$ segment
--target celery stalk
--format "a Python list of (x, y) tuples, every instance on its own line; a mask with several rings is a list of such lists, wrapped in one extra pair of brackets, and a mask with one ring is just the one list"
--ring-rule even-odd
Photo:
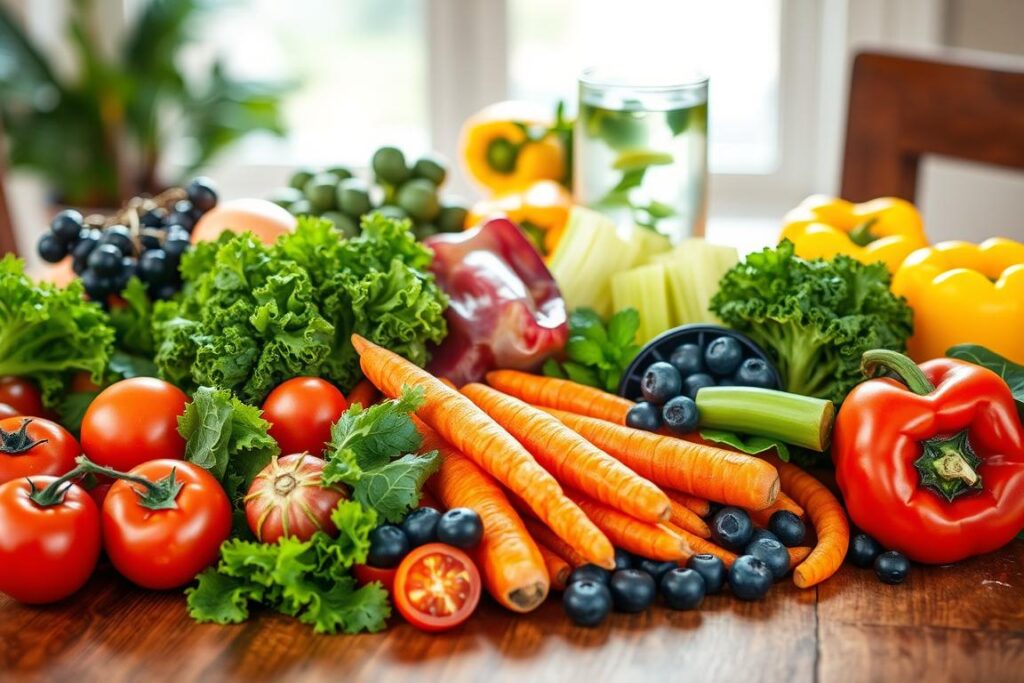
[(666, 285), (666, 268), (661, 264), (649, 264), (615, 274), (611, 280), (612, 299), (613, 307), (617, 311), (632, 307), (638, 310), (640, 323), (637, 339), (640, 344), (644, 344), (657, 335), (672, 327)]
[(779, 391), (748, 387), (707, 387), (698, 391), (696, 398), (700, 426), (710, 428), (768, 437), (820, 452), (828, 447), (835, 411), (832, 401)]

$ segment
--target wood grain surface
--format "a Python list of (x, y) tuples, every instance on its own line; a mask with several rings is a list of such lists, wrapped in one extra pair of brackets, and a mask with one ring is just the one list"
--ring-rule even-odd
[(878, 582), (871, 571), (848, 568), (816, 590), (800, 591), (787, 581), (778, 584), (763, 603), (742, 603), (726, 595), (710, 597), (697, 612), (672, 612), (660, 606), (641, 615), (616, 615), (596, 630), (572, 627), (554, 599), (530, 616), (516, 617), (489, 601), (463, 629), (440, 635), (424, 635), (395, 618), (385, 634), (353, 636), (316, 636), (306, 627), (287, 617), (265, 612), (241, 626), (197, 625), (188, 619), (181, 593), (152, 593), (136, 589), (107, 570), (98, 574), (84, 591), (60, 605), (34, 609), (0, 598), (0, 681), (178, 681), (259, 680), (346, 681), (540, 682), (781, 681), (1024, 681), (1024, 543), (1016, 542), (1001, 552), (951, 567), (915, 567), (906, 585), (889, 587)]

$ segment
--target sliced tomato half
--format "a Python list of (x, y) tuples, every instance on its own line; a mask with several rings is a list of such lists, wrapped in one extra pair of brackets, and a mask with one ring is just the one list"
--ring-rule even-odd
[(353, 576), (360, 585), (365, 585), (376, 581), (380, 581), (382, 585), (389, 593), (393, 593), (394, 580), (397, 572), (397, 568), (380, 568), (364, 564), (355, 564), (352, 569)]
[(451, 629), (465, 622), (478, 606), (481, 593), (481, 581), (478, 569), (466, 553), (449, 545), (438, 543), (430, 543), (412, 550), (402, 561), (397, 570), (392, 597), (398, 610), (406, 620), (421, 630), (433, 632)]

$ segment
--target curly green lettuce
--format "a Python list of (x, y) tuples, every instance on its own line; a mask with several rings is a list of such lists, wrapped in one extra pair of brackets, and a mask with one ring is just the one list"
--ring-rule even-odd
[(0, 376), (12, 375), (30, 378), (40, 386), (44, 404), (52, 409), (58, 407), (75, 373), (87, 372), (95, 383), (102, 383), (113, 350), (115, 334), (104, 311), (97, 304), (84, 300), (82, 284), (76, 280), (63, 289), (49, 283), (35, 283), (25, 274), (23, 262), (10, 254), (0, 261)]
[(883, 263), (863, 264), (842, 254), (831, 260), (806, 260), (795, 256), (792, 242), (784, 241), (777, 246), (753, 254), (727, 272), (710, 304), (710, 310), (729, 326), (744, 333), (765, 350), (776, 364), (786, 391), (833, 400), (837, 405), (863, 377), (860, 371), (861, 354), (867, 349), (882, 348), (904, 351), (912, 329), (912, 313), (906, 301), (889, 290), (890, 276)]

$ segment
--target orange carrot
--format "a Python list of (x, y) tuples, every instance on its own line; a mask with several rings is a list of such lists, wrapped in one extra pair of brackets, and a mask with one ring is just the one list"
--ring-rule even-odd
[(680, 536), (688, 543), (693, 554), (710, 554), (722, 560), (726, 568), (730, 568), (737, 557), (735, 554), (718, 546), (710, 541), (701, 538), (689, 532), (674, 525), (670, 522), (665, 525)]
[(710, 511), (710, 503), (706, 500), (683, 492), (667, 489), (663, 490), (670, 499), (689, 509), (701, 517), (707, 516)]
[(441, 468), (428, 482), (428, 486), (447, 508), (466, 507), (477, 512), (483, 522), (484, 534), (477, 551), (477, 560), (489, 592), (500, 603), (513, 611), (528, 612), (542, 604), (548, 593), (549, 578), (544, 557), (498, 484), (474, 463), (441, 439), (439, 435), (418, 419), (413, 418), (423, 438), (423, 450), (437, 450), (442, 458)]
[(688, 508), (675, 501), (670, 499), (671, 503), (671, 514), (670, 521), (675, 525), (681, 528), (689, 531), (702, 538), (710, 538), (711, 532), (707, 524), (698, 515)]
[(416, 413), (448, 442), (508, 488), (522, 496), (530, 507), (558, 536), (578, 549), (588, 560), (605, 568), (614, 568), (614, 549), (610, 541), (572, 501), (565, 496), (557, 480), (544, 469), (520, 443), (466, 397), (447, 386), (424, 370), (394, 353), (375, 345), (358, 335), (352, 335), (352, 343), (359, 355), (362, 371), (382, 392), (392, 398), (398, 397), (404, 387), (418, 387), (423, 391), (424, 401)]
[(642, 557), (662, 561), (678, 561), (686, 558), (691, 554), (687, 543), (682, 537), (665, 526), (643, 522), (574, 491), (567, 491), (567, 495), (574, 500), (615, 545)]
[(558, 410), (545, 409), (595, 445), (621, 461), (638, 474), (665, 488), (675, 489), (727, 504), (753, 509), (761, 509), (773, 503), (779, 490), (779, 475), (771, 465), (760, 459), (711, 446), (664, 436)]
[(544, 560), (551, 583), (551, 587), (557, 590), (564, 590), (567, 584), (568, 579), (572, 569), (566, 561), (553, 551), (541, 544), (537, 545)]
[(748, 510), (752, 520), (756, 525), (762, 528), (767, 528), (769, 524), (771, 516), (776, 512), (780, 510), (786, 510), (792, 512), (800, 517), (804, 517), (804, 510), (784, 492), (780, 491), (773, 504), (761, 510)]
[(369, 407), (374, 404), (378, 397), (378, 392), (375, 386), (369, 380), (364, 378), (357, 383), (351, 390), (346, 398), (349, 405), (360, 403), (364, 409)]
[(581, 566), (588, 563), (586, 558), (581, 555), (571, 546), (561, 539), (543, 524), (533, 517), (523, 516), (522, 520), (530, 535), (539, 546), (543, 545), (554, 552), (571, 566)]
[(539, 463), (565, 485), (574, 487), (591, 498), (641, 520), (653, 523), (668, 520), (670, 513), (669, 499), (657, 486), (642, 477), (565, 426), (560, 420), (520, 400), (478, 383), (471, 383), (462, 387), (462, 392), (496, 421), (529, 450)]
[(625, 424), (626, 414), (634, 404), (632, 401), (604, 391), (567, 380), (540, 376), (512, 370), (498, 370), (487, 373), (486, 377), (487, 383), (494, 388), (531, 404), (575, 413), (614, 422), (618, 424)]
[(787, 548), (790, 559), (790, 567), (792, 568), (803, 562), (810, 554), (814, 550), (810, 547), (804, 546), (793, 547)]
[(794, 569), (794, 583), (801, 588), (811, 587), (831, 577), (841, 566), (848, 549), (850, 533), (848, 520), (840, 502), (822, 483), (795, 465), (783, 462), (772, 454), (765, 458), (777, 468), (785, 490), (806, 512), (816, 532), (817, 542), (809, 556)]

